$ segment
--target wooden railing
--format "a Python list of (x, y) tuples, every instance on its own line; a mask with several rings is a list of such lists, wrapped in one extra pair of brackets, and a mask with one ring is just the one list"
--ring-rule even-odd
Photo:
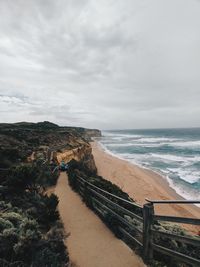
[(157, 236), (174, 240), (186, 244), (190, 244), (196, 247), (200, 247), (200, 237), (194, 237), (184, 236), (163, 231), (155, 230), (154, 227), (154, 223), (158, 221), (170, 222), (174, 222), (183, 224), (200, 225), (200, 219), (180, 217), (175, 216), (171, 216), (155, 215), (154, 212), (154, 205), (157, 204), (195, 204), (200, 203), (200, 201), (193, 201), (181, 200), (179, 201), (175, 200), (167, 201), (151, 200), (145, 199), (148, 203), (144, 205), (144, 216), (146, 212), (148, 215), (145, 221), (148, 226), (148, 230), (144, 233), (148, 239), (147, 244), (148, 247), (144, 248), (145, 253), (144, 257), (149, 260), (152, 260), (153, 256), (153, 252), (156, 251), (174, 258), (178, 261), (183, 262), (189, 264), (193, 266), (200, 266), (200, 260), (186, 255), (177, 251), (159, 245), (154, 242), (154, 237)]
[(81, 177), (76, 176), (76, 185), (76, 189), (80, 195), (90, 201), (90, 205), (95, 212), (97, 212), (102, 219), (106, 221), (109, 215), (113, 219), (115, 227), (120, 234), (120, 237), (130, 246), (137, 246), (141, 249), (144, 261), (150, 263), (154, 257), (154, 251), (172, 257), (178, 262), (186, 263), (192, 266), (200, 266), (200, 259), (192, 257), (155, 243), (155, 237), (175, 240), (184, 244), (189, 244), (200, 248), (200, 237), (184, 236), (165, 231), (156, 230), (155, 224), (158, 224), (158, 221), (166, 221), (187, 224), (200, 225), (200, 219), (155, 215), (154, 212), (154, 204), (192, 204), (200, 203), (200, 201), (156, 201), (158, 200), (152, 201), (147, 199), (147, 203), (143, 207), (133, 202), (124, 199), (108, 192), (87, 181)]

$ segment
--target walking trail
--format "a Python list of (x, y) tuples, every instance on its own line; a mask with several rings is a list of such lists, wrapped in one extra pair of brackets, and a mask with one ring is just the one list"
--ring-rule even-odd
[(78, 194), (72, 191), (72, 190), (68, 184), (68, 176), (63, 172), (60, 176), (56, 185), (55, 192), (59, 199), (59, 210), (64, 226), (66, 233), (70, 233), (70, 236), (67, 238), (66, 243), (71, 261), (78, 267), (143, 267), (145, 266), (140, 257), (135, 254), (128, 246), (119, 239), (116, 238), (112, 233), (94, 213), (89, 209), (86, 206), (81, 200)]

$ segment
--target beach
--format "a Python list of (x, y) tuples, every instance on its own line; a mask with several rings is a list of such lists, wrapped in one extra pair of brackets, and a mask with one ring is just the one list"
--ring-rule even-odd
[[(91, 142), (93, 154), (99, 175), (117, 185), (132, 198), (138, 203), (142, 205), (146, 202), (146, 198), (153, 200), (183, 200), (183, 198), (174, 191), (169, 185), (166, 179), (160, 175), (152, 171), (138, 166), (113, 156), (104, 151), (103, 149), (97, 141)], [(190, 204), (178, 204), (160, 204), (154, 205), (156, 214), (164, 215), (196, 218), (200, 218), (200, 208), (194, 205)], [(196, 234), (200, 231), (200, 226), (193, 226), (185, 225), (185, 229), (186, 228), (192, 231)]]

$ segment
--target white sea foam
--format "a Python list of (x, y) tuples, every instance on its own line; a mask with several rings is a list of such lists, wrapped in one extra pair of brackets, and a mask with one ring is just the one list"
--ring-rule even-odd
[[(170, 176), (166, 176), (168, 182), (170, 187), (175, 190), (177, 194), (183, 197), (188, 200), (198, 200), (199, 202), (200, 198), (200, 195), (198, 191), (192, 190), (192, 192), (185, 187), (180, 185), (177, 185), (177, 183), (173, 183), (175, 182), (170, 178), (168, 177)], [(197, 203), (196, 206), (200, 207), (199, 203), (198, 205)]]
[(141, 142), (145, 143), (143, 142), (151, 143), (157, 143), (161, 142), (168, 143), (173, 142), (179, 140), (179, 139), (170, 138), (160, 137), (143, 137), (137, 140), (140, 142)]
[(190, 158), (190, 161), (196, 162), (200, 162), (200, 156), (194, 156)]
[(112, 151), (108, 149), (105, 145), (100, 142), (98, 142), (103, 150), (107, 153), (114, 157), (125, 160), (127, 160), (121, 156), (120, 155), (120, 154), (113, 153)]
[(199, 181), (200, 181), (200, 172), (198, 171), (191, 170), (187, 169), (179, 168), (168, 168), (168, 169), (171, 173), (175, 174), (181, 179), (191, 184), (195, 183)]
[(174, 141), (173, 146), (182, 147), (186, 147), (199, 148), (200, 146), (200, 140), (196, 140), (198, 141), (189, 141), (179, 142), (175, 142)]
[(121, 138), (139, 138), (143, 136), (135, 134), (118, 133), (104, 132), (102, 132), (103, 136), (106, 137)]
[[(129, 142), (126, 143), (124, 140), (118, 139), (119, 142), (116, 142), (117, 139), (116, 138), (112, 144), (111, 140), (110, 143), (107, 139), (101, 142), (110, 147), (132, 147), (130, 146), (135, 147), (159, 147), (163, 145), (167, 145), (167, 143), (141, 143), (136, 140), (133, 140), (131, 143)], [(131, 141), (130, 139), (129, 141)]]
[(138, 161), (135, 159), (133, 159), (133, 154), (127, 153), (119, 154), (121, 153), (114, 153), (110, 150), (103, 144), (100, 142), (98, 142), (103, 150), (107, 153), (114, 157), (119, 158), (119, 159), (127, 161), (134, 164), (134, 165), (138, 165), (137, 166), (145, 168), (145, 166), (141, 163), (143, 162)]
[(132, 143), (110, 143), (106, 145), (109, 147), (127, 147), (134, 146), (134, 144)]
[(143, 143), (135, 142), (131, 144), (133, 145), (131, 146), (145, 147), (159, 147), (163, 145), (166, 145), (168, 143)]
[(151, 153), (152, 158), (153, 157), (162, 159), (170, 161), (183, 162), (188, 160), (188, 158), (177, 156), (169, 154), (159, 154)]

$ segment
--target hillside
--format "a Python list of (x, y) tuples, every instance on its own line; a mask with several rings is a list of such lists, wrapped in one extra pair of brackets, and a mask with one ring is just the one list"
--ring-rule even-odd
[(55, 124), (48, 122), (31, 123), (25, 122), (10, 124), (1, 123), (0, 126), (0, 168), (7, 168), (14, 164), (18, 164), (27, 160), (28, 157), (34, 152), (40, 152), (41, 154), (49, 148), (56, 146), (66, 145), (66, 149), (69, 148), (69, 149), (77, 147), (82, 143), (88, 144), (86, 143), (91, 140), (91, 136), (101, 136), (101, 131), (94, 129), (88, 129), (77, 127), (61, 127)]
[[(59, 200), (55, 194), (49, 192), (49, 188), (55, 185), (59, 176), (59, 171), (54, 169), (48, 160), (48, 155), (52, 156), (51, 161), (58, 165), (59, 159), (68, 161), (72, 159), (81, 160), (84, 165), (95, 172), (96, 170), (89, 142), (92, 135), (100, 136), (100, 131), (73, 127), (61, 127), (55, 124), (49, 122), (33, 123), (22, 122), (13, 124), (0, 124), (0, 266), (11, 267), (44, 267), (46, 266), (59, 267), (69, 266), (70, 259), (64, 241), (67, 235), (64, 231), (57, 208)], [(57, 157), (54, 157), (54, 152)]]

